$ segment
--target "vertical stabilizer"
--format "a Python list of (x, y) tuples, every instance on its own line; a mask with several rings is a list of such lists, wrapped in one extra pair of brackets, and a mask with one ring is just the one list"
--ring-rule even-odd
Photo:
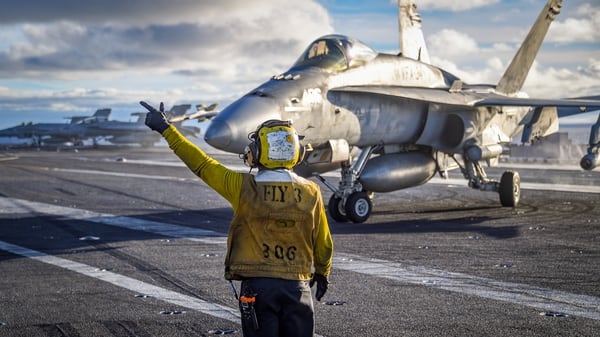
[(108, 120), (112, 110), (111, 108), (106, 108), (102, 109), (97, 109), (93, 116), (94, 117), (96, 117), (96, 121), (106, 121)]
[(167, 114), (167, 117), (170, 118), (185, 115), (186, 112), (191, 108), (191, 104), (182, 104), (178, 105), (174, 105), (171, 109)]
[(424, 38), (421, 27), (422, 20), (416, 9), (416, 6), (412, 0), (398, 0), (399, 39), (400, 52), (402, 56), (412, 58), (426, 63), (430, 63), (429, 57)]
[(511, 63), (500, 80), (496, 88), (497, 92), (508, 94), (513, 94), (520, 91), (547, 32), (550, 24), (560, 12), (562, 5), (562, 0), (549, 0), (541, 12), (528, 34)]
[(129, 115), (137, 117), (136, 121), (133, 123), (141, 124), (145, 124), (145, 120), (147, 115), (147, 112), (134, 112)]

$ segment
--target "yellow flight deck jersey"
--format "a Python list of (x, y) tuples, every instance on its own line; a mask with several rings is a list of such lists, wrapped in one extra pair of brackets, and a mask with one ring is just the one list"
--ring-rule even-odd
[(162, 133), (171, 149), (189, 168), (208, 185), (231, 203), (234, 213), (230, 224), (225, 265), (225, 278), (230, 280), (258, 277), (276, 278), (294, 280), (310, 280), (313, 266), (314, 272), (329, 277), (332, 263), (333, 244), (319, 187), (316, 183), (298, 176), (289, 170), (262, 170), (255, 176), (249, 173), (240, 173), (226, 168), (184, 137), (173, 125)]

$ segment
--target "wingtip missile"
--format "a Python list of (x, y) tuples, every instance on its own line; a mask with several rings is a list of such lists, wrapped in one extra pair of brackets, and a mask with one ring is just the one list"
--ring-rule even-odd
[(600, 163), (600, 157), (596, 154), (587, 154), (582, 158), (580, 162), (580, 166), (586, 171), (590, 171), (596, 168)]

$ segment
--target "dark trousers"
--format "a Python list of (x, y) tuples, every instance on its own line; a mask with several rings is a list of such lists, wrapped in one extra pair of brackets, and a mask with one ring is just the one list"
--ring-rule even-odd
[(268, 278), (253, 278), (242, 281), (240, 295), (246, 295), (255, 294), (256, 301), (254, 305), (259, 327), (256, 331), (252, 322), (242, 319), (243, 337), (312, 337), (314, 333), (314, 310), (311, 292), (308, 281), (288, 280)]

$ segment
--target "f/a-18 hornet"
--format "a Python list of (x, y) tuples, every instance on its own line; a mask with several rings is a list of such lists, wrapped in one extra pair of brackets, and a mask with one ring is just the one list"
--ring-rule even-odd
[[(148, 147), (160, 141), (160, 136), (148, 129), (144, 123), (147, 113), (143, 112), (135, 112), (130, 115), (136, 117), (136, 121), (126, 121), (107, 120), (100, 122), (86, 124), (86, 135), (94, 139), (99, 138), (103, 138), (109, 142), (115, 144), (139, 144), (144, 147)], [(181, 122), (185, 119), (186, 113), (190, 108), (191, 104), (174, 105), (167, 113), (167, 117), (184, 134), (195, 137), (201, 131), (196, 127), (181, 126)]]
[[(437, 172), (444, 177), (448, 169), (460, 168), (471, 188), (499, 193), (501, 205), (508, 207), (516, 207), (520, 197), (520, 176), (514, 171), (504, 172), (499, 181), (488, 178), (481, 163), (494, 164), (515, 135), (522, 131), (522, 142), (531, 142), (558, 130), (558, 117), (598, 109), (600, 101), (592, 99), (530, 99), (521, 89), (550, 24), (560, 12), (562, 0), (549, 0), (497, 85), (469, 85), (450, 73), (430, 64), (421, 29), (421, 20), (411, 0), (399, 0), (399, 12), (401, 55), (378, 53), (356, 39), (341, 35), (328, 35), (317, 39), (310, 45), (288, 71), (272, 78), (228, 106), (215, 117), (205, 133), (205, 140), (214, 147), (234, 153), (242, 153), (248, 142), (248, 134), (262, 122), (271, 119), (292, 120), (296, 129), (313, 148), (297, 169), (307, 175), (316, 175), (334, 192), (328, 204), (329, 214), (337, 221), (364, 222), (371, 214), (373, 192), (387, 192), (420, 185), (430, 180)], [(588, 152), (581, 161), (582, 168), (590, 170), (600, 163), (600, 118), (592, 127)], [(321, 177), (320, 173), (341, 168), (341, 180), (337, 187)]]
[(40, 146), (43, 144), (48, 145), (79, 145), (83, 144), (83, 140), (89, 137), (87, 125), (106, 122), (111, 114), (111, 108), (98, 109), (92, 116), (80, 116), (64, 117), (71, 121), (67, 123), (34, 123), (30, 122), (21, 124), (7, 129), (0, 130), (0, 137), (12, 137), (26, 139), (31, 138), (35, 145)]
[[(144, 121), (146, 116), (146, 112), (137, 112), (130, 114), (137, 117), (135, 121), (124, 121), (110, 120), (109, 117), (112, 110), (108, 108), (97, 110), (93, 116), (81, 116), (67, 117), (71, 121), (67, 123), (26, 123), (0, 131), (0, 137), (32, 138), (36, 145), (62, 145), (77, 146), (82, 145), (85, 139), (91, 138), (95, 146), (100, 138), (114, 144), (139, 144), (144, 147), (151, 146), (160, 140), (160, 136), (150, 130), (145, 126)], [(167, 116), (171, 122), (177, 126), (180, 131), (187, 135), (195, 137), (200, 132), (199, 128), (181, 125), (182, 121), (189, 119), (196, 119), (200, 120), (212, 117), (217, 112), (213, 111), (217, 104), (209, 105), (210, 111), (203, 105), (199, 106), (198, 111), (190, 115), (185, 114), (190, 108), (191, 104), (180, 104), (172, 107)]]

